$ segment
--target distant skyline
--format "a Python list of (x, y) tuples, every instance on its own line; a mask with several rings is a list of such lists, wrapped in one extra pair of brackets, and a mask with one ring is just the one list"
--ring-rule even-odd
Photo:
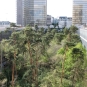
[[(72, 17), (72, 7), (73, 3), (72, 5), (73, 1), (74, 0), (47, 0), (47, 14), (50, 15), (51, 15), (56, 18), (60, 16), (65, 16)], [(5, 21), (16, 22), (16, 0), (0, 0), (0, 21)]]

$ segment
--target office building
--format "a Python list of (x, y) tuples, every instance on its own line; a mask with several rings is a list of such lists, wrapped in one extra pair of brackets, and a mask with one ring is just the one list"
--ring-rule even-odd
[(59, 19), (58, 24), (60, 29), (61, 28), (65, 28), (63, 27), (70, 28), (72, 24), (72, 17), (62, 16), (60, 16)]
[(56, 25), (57, 25), (59, 21), (58, 18), (54, 18), (54, 20), (53, 24)]
[(63, 28), (67, 26), (66, 25), (67, 17), (65, 16), (60, 16), (59, 19), (59, 28)]
[(22, 0), (17, 0), (17, 25), (18, 25), (22, 26), (23, 24), (23, 13), (22, 10), (23, 12), (22, 6), (23, 8), (22, 4)]
[(73, 0), (73, 16), (72, 21), (73, 25), (87, 25), (87, 0)]
[(72, 25), (72, 17), (67, 17), (66, 24), (66, 28), (70, 28)]
[(0, 25), (1, 29), (2, 27), (6, 28), (10, 27), (10, 22), (8, 21), (0, 21)]
[(52, 19), (51, 15), (47, 15), (47, 26), (53, 25), (52, 24)]
[(52, 25), (54, 22), (54, 18), (53, 16), (51, 22), (52, 20)]
[(39, 26), (46, 26), (47, 12), (47, 0), (17, 0), (17, 24), (20, 25), (25, 26), (29, 24), (29, 25), (34, 26), (36, 24)]

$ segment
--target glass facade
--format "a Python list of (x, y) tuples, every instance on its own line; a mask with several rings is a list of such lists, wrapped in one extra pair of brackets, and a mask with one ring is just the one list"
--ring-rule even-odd
[[(22, 0), (22, 15), (21, 13), (23, 21), (23, 25), (26, 26), (27, 24), (31, 24), (29, 25), (34, 26), (36, 24), (40, 26), (42, 26), (46, 25), (47, 9), (47, 0)], [(18, 16), (18, 18), (19, 18), (19, 17)]]
[(17, 0), (17, 24), (19, 25), (23, 25), (22, 20), (23, 22), (22, 17), (22, 0)]
[(87, 25), (87, 0), (73, 0), (73, 17), (72, 21), (73, 25), (78, 24), (83, 25)]
[(43, 26), (41, 25), (46, 25), (47, 13), (47, 0), (34, 0), (34, 20), (35, 24), (39, 25)]
[(25, 23), (23, 23), (25, 27), (27, 24), (31, 24), (29, 25), (33, 26), (34, 18), (34, 0), (24, 0), (23, 3), (23, 12), (24, 10), (23, 15), (23, 21)]

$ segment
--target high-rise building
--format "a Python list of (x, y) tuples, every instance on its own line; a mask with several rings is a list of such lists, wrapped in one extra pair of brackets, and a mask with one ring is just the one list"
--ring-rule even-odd
[(23, 12), (22, 5), (22, 0), (17, 0), (17, 24), (19, 25), (23, 25), (23, 13), (22, 10)]
[(47, 0), (17, 0), (17, 24), (19, 25), (26, 26), (28, 24), (32, 26), (34, 26), (36, 24), (39, 26), (45, 26), (46, 25), (47, 13)]
[(47, 26), (53, 25), (52, 24), (52, 19), (51, 15), (47, 15)]
[(73, 0), (73, 16), (72, 21), (73, 25), (79, 24), (80, 25), (87, 25), (87, 0)]

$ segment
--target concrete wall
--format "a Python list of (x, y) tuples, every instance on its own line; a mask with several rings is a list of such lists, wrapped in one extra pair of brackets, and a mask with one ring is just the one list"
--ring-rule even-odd
[(80, 29), (77, 31), (80, 36), (81, 39), (84, 47), (86, 47), (87, 50), (87, 29)]

